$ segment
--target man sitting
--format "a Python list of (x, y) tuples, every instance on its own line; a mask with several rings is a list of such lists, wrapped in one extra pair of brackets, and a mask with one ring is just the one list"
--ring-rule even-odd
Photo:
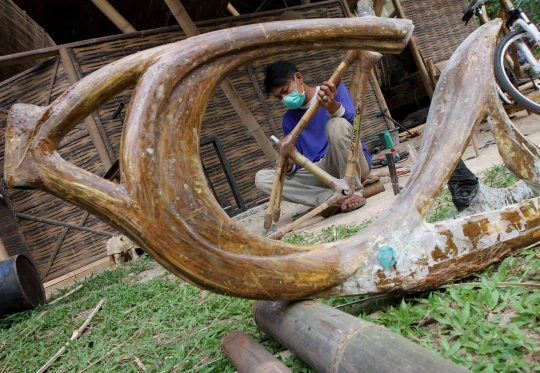
[[(355, 107), (348, 91), (344, 84), (335, 85), (325, 81), (321, 86), (313, 87), (306, 84), (302, 74), (292, 62), (280, 61), (267, 66), (265, 73), (265, 87), (267, 92), (280, 100), (289, 109), (283, 117), (282, 126), (284, 137), (290, 133), (310, 106), (317, 100), (321, 106), (311, 121), (298, 138), (296, 146), (299, 152), (335, 178), (341, 179), (345, 176), (350, 146)], [(288, 158), (288, 168), (282, 194), (284, 200), (315, 207), (320, 205), (333, 195), (333, 191), (325, 184)], [(330, 207), (336, 212), (349, 212), (364, 206), (366, 201), (362, 194), (363, 188), (361, 181), (365, 180), (370, 171), (372, 158), (362, 141), (362, 150), (359, 154), (355, 175), (355, 193), (343, 201), (340, 206)], [(267, 194), (271, 194), (275, 170), (261, 170), (256, 174), (255, 183), (257, 188)]]

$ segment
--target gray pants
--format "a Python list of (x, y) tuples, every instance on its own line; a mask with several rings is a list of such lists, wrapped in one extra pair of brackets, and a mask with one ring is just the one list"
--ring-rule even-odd
[[(327, 122), (326, 129), (326, 136), (328, 140), (328, 146), (326, 155), (315, 164), (322, 169), (334, 177), (340, 179), (345, 176), (352, 131), (352, 126), (346, 119), (340, 118), (332, 118)], [(315, 207), (320, 205), (333, 195), (333, 191), (326, 185), (306, 170), (302, 168), (292, 174), (286, 174), (283, 192), (283, 200), (305, 205)], [(361, 182), (367, 178), (370, 170), (366, 158), (360, 148), (358, 163), (356, 167), (355, 178), (355, 194), (361, 195), (363, 190)], [(257, 189), (270, 196), (275, 175), (275, 170), (262, 170), (256, 173), (255, 184)]]

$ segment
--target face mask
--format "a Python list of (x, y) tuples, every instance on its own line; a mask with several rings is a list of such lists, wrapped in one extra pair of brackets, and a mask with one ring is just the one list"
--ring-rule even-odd
[[(301, 94), (298, 93), (297, 87), (296, 88), (293, 92), (292, 92), (283, 98), (281, 101), (284, 105), (290, 109), (297, 109), (301, 107), (305, 100), (305, 91)], [(295, 78), (295, 84), (297, 85), (296, 76)]]

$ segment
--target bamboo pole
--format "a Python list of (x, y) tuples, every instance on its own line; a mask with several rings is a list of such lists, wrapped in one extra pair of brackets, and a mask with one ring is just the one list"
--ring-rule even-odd
[(108, 2), (107, 0), (91, 0), (123, 33), (136, 32), (135, 28), (112, 6)]
[[(419, 48), (417, 46), (414, 36), (412, 36), (409, 41), (409, 46), (411, 50), (420, 74), (421, 78), (423, 82), (427, 92), (430, 98), (432, 98), (434, 92), (432, 84), (423, 59), (420, 52)], [(396, 13), (399, 18), (406, 19), (403, 9), (399, 0), (392, 0)]]
[[(269, 141), (256, 120), (229, 80), (227, 78), (219, 84), (222, 90), (244, 123), (259, 145), (270, 162), (274, 164), (276, 159), (276, 155), (274, 150)], [(165, 0), (172, 13), (188, 37), (196, 36), (200, 33), (183, 6), (179, 0)]]
[(374, 0), (373, 9), (374, 7), (374, 12), (376, 16), (380, 17), (384, 7), (386, 1), (384, 0)]
[(227, 8), (228, 11), (234, 16), (239, 16), (240, 14), (231, 3), (228, 3)]
[[(105, 142), (94, 118), (92, 114), (84, 119), (87, 129), (96, 149), (104, 169), (107, 170), (111, 167), (113, 162), (110, 157), (106, 147)], [(60, 48), (59, 52), (62, 63), (70, 84), (73, 85), (79, 81), (73, 62), (67, 49), (65, 48)]]

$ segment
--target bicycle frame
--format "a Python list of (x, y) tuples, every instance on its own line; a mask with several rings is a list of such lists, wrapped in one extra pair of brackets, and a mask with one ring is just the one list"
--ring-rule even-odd
[[(517, 25), (528, 32), (532, 36), (535, 43), (537, 45), (540, 47), (540, 33), (535, 24), (530, 21), (525, 13), (519, 9), (514, 9), (510, 11), (515, 13), (507, 23), (508, 28), (513, 31), (515, 30)], [(527, 47), (521, 41), (518, 46), (524, 57), (530, 65), (536, 74), (540, 74), (540, 64)]]

